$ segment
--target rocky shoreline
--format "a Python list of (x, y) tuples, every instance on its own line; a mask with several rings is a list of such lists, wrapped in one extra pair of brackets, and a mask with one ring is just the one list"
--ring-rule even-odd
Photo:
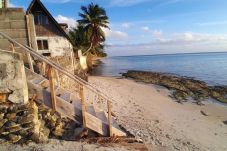
[(128, 78), (130, 78), (144, 82), (158, 85), (163, 86), (167, 88), (172, 91), (172, 93), (171, 97), (172, 97), (177, 100), (177, 102), (181, 103), (188, 100), (192, 99), (196, 101), (197, 104), (202, 105), (202, 101), (209, 99), (213, 99), (223, 103), (227, 103), (227, 86), (210, 86), (204, 82), (202, 81), (196, 80), (192, 78), (186, 77), (182, 77), (163, 73), (142, 71), (129, 70), (127, 73), (123, 73), (122, 76)]

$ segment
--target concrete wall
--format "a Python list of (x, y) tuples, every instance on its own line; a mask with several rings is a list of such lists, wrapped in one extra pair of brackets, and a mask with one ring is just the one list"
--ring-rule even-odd
[[(15, 39), (17, 41), (23, 44), (28, 44), (27, 37), (26, 23), (25, 16), (25, 12), (20, 8), (9, 8), (5, 9), (0, 9), (0, 31)], [(7, 40), (0, 37), (0, 48), (3, 49), (8, 49), (10, 46), (8, 41), (7, 43)]]
[[(70, 54), (73, 50), (73, 46), (72, 45), (67, 39), (67, 38), (59, 36), (54, 36), (56, 37), (36, 37), (37, 40), (48, 40), (49, 50), (50, 54), (51, 52), (51, 57), (61, 56), (70, 55)], [(38, 50), (40, 53), (44, 52), (48, 52), (46, 51)]]
[(8, 51), (1, 51), (0, 49), (0, 57), (1, 55), (0, 64), (0, 94), (4, 94), (7, 95), (8, 100), (14, 103), (23, 104), (27, 103), (28, 101), (28, 90), (25, 72), (24, 65), (21, 54)]
[[(18, 42), (24, 45), (28, 45), (27, 31), (26, 26), (26, 22), (25, 13), (23, 9), (21, 8), (8, 8), (6, 9), (0, 9), (0, 32), (2, 32), (6, 34), (11, 37)], [(0, 49), (5, 50), (10, 50), (10, 42), (7, 40), (0, 36)], [(15, 50), (18, 52), (23, 53), (25, 59), (26, 59), (26, 55), (22, 49), (17, 46), (15, 46)], [(23, 60), (25, 61), (27, 60)]]

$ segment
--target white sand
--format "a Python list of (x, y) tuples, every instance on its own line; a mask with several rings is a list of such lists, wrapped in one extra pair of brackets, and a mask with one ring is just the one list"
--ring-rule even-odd
[[(188, 103), (180, 104), (175, 102), (168, 96), (170, 92), (167, 89), (157, 86), (135, 82), (133, 80), (123, 79), (112, 77), (97, 77), (91, 76), (88, 81), (96, 85), (116, 101), (113, 105), (114, 106), (113, 111), (117, 116), (120, 124), (121, 124), (128, 130), (138, 137), (142, 138), (145, 142), (148, 148), (152, 150), (164, 150), (168, 151), (173, 150), (181, 150), (185, 151), (190, 150), (198, 150), (223, 151), (227, 150), (227, 126), (222, 122), (227, 119), (227, 106), (223, 106), (218, 104), (209, 103), (204, 106), (199, 106), (192, 103)], [(209, 115), (207, 116), (201, 115), (201, 110)]]

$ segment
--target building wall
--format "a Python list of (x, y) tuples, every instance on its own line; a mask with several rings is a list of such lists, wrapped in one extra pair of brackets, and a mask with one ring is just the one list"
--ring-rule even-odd
[[(25, 13), (23, 9), (21, 8), (7, 8), (5, 9), (0, 9), (0, 32), (2, 32), (9, 36), (21, 44), (26, 45), (28, 45), (28, 39), (26, 23)], [(9, 50), (11, 49), (11, 45), (10, 42), (6, 39), (0, 36), (0, 49), (5, 50)], [(27, 62), (27, 57), (25, 51), (21, 48), (16, 45), (15, 44), (15, 48), (16, 52), (22, 53), (24, 58), (24, 62)]]
[(37, 35), (36, 40), (47, 40), (48, 42), (49, 49), (48, 51), (44, 50), (38, 50), (38, 52), (43, 53), (49, 53), (47, 52), (51, 53), (51, 57), (61, 56), (70, 55), (70, 54), (73, 50), (73, 46), (72, 45), (68, 40), (68, 39), (62, 36), (44, 37), (46, 36), (38, 36)]

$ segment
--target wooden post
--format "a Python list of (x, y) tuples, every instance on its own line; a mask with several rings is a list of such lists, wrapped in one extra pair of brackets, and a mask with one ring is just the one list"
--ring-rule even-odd
[(26, 53), (29, 65), (30, 70), (33, 72), (34, 72), (34, 70), (32, 60), (30, 53), (26, 52), (28, 53)]
[(10, 43), (10, 48), (12, 52), (15, 52), (14, 44), (12, 43)]
[(109, 136), (112, 137), (113, 136), (112, 127), (112, 114), (111, 116), (112, 108), (112, 103), (109, 101), (107, 101), (108, 113), (108, 117), (109, 131)]
[(59, 74), (57, 70), (54, 70), (55, 72), (56, 81), (59, 87), (60, 83)]
[(8, 0), (3, 0), (3, 8), (8, 8)]
[[(30, 25), (29, 17), (30, 16), (26, 15), (26, 19), (27, 27), (28, 37), (29, 47), (31, 47), (31, 40)], [(32, 60), (30, 53), (26, 52), (28, 53), (26, 53), (29, 65), (30, 70), (33, 72), (34, 72), (34, 70)]]
[(52, 105), (53, 110), (56, 111), (56, 100), (55, 87), (53, 77), (52, 67), (50, 65), (48, 69), (48, 74), (50, 86), (51, 97)]
[(79, 93), (81, 100), (82, 107), (82, 111), (83, 125), (85, 129), (86, 127), (86, 106), (85, 102), (84, 93), (83, 85), (80, 85), (79, 92)]

